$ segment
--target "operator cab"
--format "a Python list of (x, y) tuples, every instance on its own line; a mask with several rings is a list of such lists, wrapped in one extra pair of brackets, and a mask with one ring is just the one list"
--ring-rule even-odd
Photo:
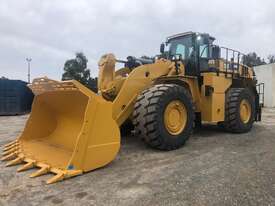
[(184, 33), (178, 34), (168, 37), (165, 43), (161, 44), (160, 51), (162, 55), (166, 58), (173, 60), (174, 59), (180, 59), (184, 63), (186, 70), (186, 75), (199, 76), (201, 72), (205, 72), (209, 70), (208, 61), (211, 59), (216, 59), (220, 58), (220, 47), (213, 45), (215, 38), (210, 36), (209, 34), (203, 33), (188, 32)]

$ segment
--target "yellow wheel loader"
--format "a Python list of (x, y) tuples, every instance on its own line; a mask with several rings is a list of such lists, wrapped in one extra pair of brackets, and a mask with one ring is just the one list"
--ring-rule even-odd
[[(256, 89), (256, 79), (252, 68), (245, 65), (245, 56), (237, 51), (215, 45), (213, 36), (203, 33), (187, 32), (168, 37), (165, 43), (161, 44), (160, 50), (161, 54), (152, 59), (146, 59), (130, 57), (125, 61), (117, 60), (113, 54), (103, 55), (99, 62), (98, 93), (93, 92), (74, 80), (61, 82), (43, 78), (35, 79), (30, 86), (35, 95), (31, 113), (23, 132), (15, 141), (5, 145), (2, 160), (9, 160), (7, 166), (22, 164), (17, 171), (22, 171), (32, 168), (39, 168), (30, 177), (34, 177), (49, 173), (56, 174), (46, 183), (52, 183), (105, 166), (115, 158), (120, 148), (120, 129), (128, 120), (134, 125), (135, 134), (151, 147), (162, 150), (172, 150), (182, 147), (192, 133), (194, 126), (206, 122), (220, 125), (229, 132), (239, 133), (248, 132), (252, 127), (254, 121), (261, 121), (261, 109), (259, 105), (259, 96)], [(125, 67), (116, 71), (115, 66), (116, 62), (123, 62)]]

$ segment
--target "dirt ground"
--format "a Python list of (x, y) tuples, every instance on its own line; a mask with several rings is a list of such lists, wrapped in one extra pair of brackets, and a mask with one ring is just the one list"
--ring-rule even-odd
[[(196, 131), (184, 147), (178, 150), (170, 152), (162, 152), (147, 148), (137, 137), (123, 137), (121, 150), (115, 161), (106, 167), (86, 174), (51, 185), (46, 185), (45, 181), (50, 177), (49, 175), (33, 178), (27, 176), (35, 170), (19, 173), (15, 172), (18, 166), (10, 167), (5, 167), (4, 163), (0, 161), (0, 205), (113, 205), (194, 205), (198, 206), (203, 205), (219, 206), (228, 205), (255, 205), (260, 206), (275, 205), (275, 109), (265, 109), (262, 122), (256, 124), (250, 133), (240, 135), (228, 134), (213, 126), (204, 126), (202, 130)], [(15, 117), (0, 117), (0, 146), (14, 139), (22, 130), (28, 116), (19, 116)]]

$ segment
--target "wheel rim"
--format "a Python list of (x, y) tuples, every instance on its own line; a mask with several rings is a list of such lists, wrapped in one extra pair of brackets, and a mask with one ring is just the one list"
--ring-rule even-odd
[(245, 99), (243, 99), (240, 104), (240, 118), (243, 123), (248, 123), (251, 117), (251, 106), (249, 102)]
[(171, 101), (167, 106), (164, 113), (164, 123), (167, 130), (171, 135), (177, 135), (181, 133), (184, 129), (186, 125), (187, 121), (187, 111), (185, 106), (182, 102), (178, 100), (173, 100), (175, 101)]

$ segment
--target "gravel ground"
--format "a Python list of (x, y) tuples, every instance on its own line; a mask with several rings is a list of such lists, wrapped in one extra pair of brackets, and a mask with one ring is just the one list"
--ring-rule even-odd
[[(255, 205), (260, 206), (275, 205), (275, 109), (265, 109), (262, 122), (256, 124), (250, 133), (239, 135), (225, 133), (214, 126), (204, 126), (200, 131), (196, 131), (184, 147), (178, 150), (169, 152), (162, 152), (150, 149), (135, 137), (123, 137), (121, 150), (115, 161), (106, 167), (86, 174), (51, 185), (46, 185), (45, 181), (50, 177), (49, 175), (33, 178), (27, 176), (35, 170), (28, 171), (21, 173), (16, 173), (17, 166), (5, 168), (4, 163), (0, 162), (0, 205), (112, 205), (207, 205), (215, 206), (238, 205)], [(0, 117), (0, 146), (14, 139), (22, 130), (28, 116), (18, 116), (14, 117)]]

